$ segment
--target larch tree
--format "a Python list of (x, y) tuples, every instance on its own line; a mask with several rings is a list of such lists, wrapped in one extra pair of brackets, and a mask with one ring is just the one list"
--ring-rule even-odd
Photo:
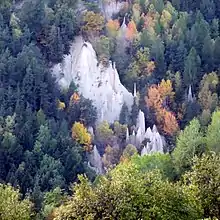
[(90, 148), (91, 142), (91, 136), (88, 132), (86, 128), (85, 129), (84, 125), (79, 122), (75, 122), (72, 128), (72, 138), (85, 147), (86, 150), (89, 146)]

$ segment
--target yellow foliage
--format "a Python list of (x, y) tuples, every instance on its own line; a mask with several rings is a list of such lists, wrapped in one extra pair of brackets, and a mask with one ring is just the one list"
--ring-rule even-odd
[(72, 128), (72, 138), (82, 145), (84, 145), (84, 149), (86, 145), (87, 146), (90, 146), (91, 144), (91, 139), (92, 139), (90, 134), (88, 133), (87, 128), (83, 127), (85, 126), (79, 122), (75, 122)]
[(166, 80), (165, 82), (164, 78), (158, 86), (158, 89), (162, 99), (164, 99), (164, 98), (169, 96), (171, 100), (172, 99), (173, 99), (174, 94), (172, 86), (172, 82), (170, 80)]
[(58, 102), (58, 109), (60, 110), (64, 110), (66, 106), (65, 107), (65, 103), (60, 101), (59, 99)]
[(141, 8), (139, 4), (137, 3), (135, 3), (132, 8), (133, 14), (133, 18), (136, 24), (138, 24), (138, 23), (140, 20)]
[(155, 67), (155, 63), (153, 61), (149, 61), (147, 64), (147, 73), (150, 74), (154, 71)]
[(84, 147), (83, 147), (85, 151), (90, 152), (93, 150), (93, 146), (91, 145), (84, 145)]
[(112, 19), (108, 21), (106, 25), (106, 27), (108, 31), (109, 35), (110, 35), (114, 37), (117, 35), (117, 31), (119, 30), (120, 26), (120, 24), (118, 20), (112, 20)]
[(164, 9), (161, 16), (160, 21), (160, 22), (164, 28), (168, 28), (170, 21), (171, 23), (172, 17), (173, 16), (169, 13), (170, 12)]
[(84, 25), (81, 29), (89, 34), (99, 33), (104, 27), (104, 17), (99, 13), (95, 13), (92, 11), (87, 11), (84, 15), (83, 20), (85, 24)]

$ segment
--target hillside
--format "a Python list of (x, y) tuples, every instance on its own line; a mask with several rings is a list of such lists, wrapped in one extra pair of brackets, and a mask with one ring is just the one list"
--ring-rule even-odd
[(47, 219), (61, 220), (68, 219), (135, 219), (185, 219), (220, 219), (220, 146), (220, 112), (219, 108), (220, 86), (219, 80), (220, 74), (220, 4), (219, 0), (49, 0), (0, 0), (0, 202), (0, 220)]

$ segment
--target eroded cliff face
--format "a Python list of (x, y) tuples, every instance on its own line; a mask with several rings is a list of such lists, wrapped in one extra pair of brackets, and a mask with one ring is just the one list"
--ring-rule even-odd
[(110, 61), (108, 68), (102, 66), (98, 64), (96, 53), (90, 43), (83, 41), (82, 37), (80, 36), (75, 39), (75, 41), (71, 47), (69, 55), (65, 56), (63, 62), (54, 66), (53, 69), (53, 74), (57, 79), (59, 85), (63, 88), (67, 88), (73, 80), (77, 85), (81, 94), (86, 98), (92, 99), (94, 104), (97, 108), (98, 114), (98, 123), (106, 119), (109, 123), (113, 123), (114, 121), (119, 119), (121, 108), (124, 102), (129, 106), (130, 108), (133, 102), (133, 95), (127, 91), (127, 89), (121, 84), (117, 70), (114, 63), (113, 65)]

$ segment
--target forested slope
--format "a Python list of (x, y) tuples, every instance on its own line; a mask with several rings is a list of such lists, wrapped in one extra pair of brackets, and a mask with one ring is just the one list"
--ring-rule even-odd
[[(29, 219), (168, 219), (187, 219), (220, 218), (220, 189), (219, 160), (220, 124), (219, 97), (220, 37), (219, 32), (220, 4), (218, 0), (193, 1), (189, 0), (143, 0), (113, 1), (113, 5), (122, 4), (121, 8), (109, 20), (104, 6), (110, 2), (86, 0), (82, 1), (66, 0), (2, 0), (0, 4), (0, 187), (0, 218), (4, 220)], [(97, 124), (97, 111), (91, 100), (84, 98), (73, 81), (68, 89), (60, 88), (50, 70), (55, 64), (60, 63), (69, 52), (71, 45), (77, 35), (82, 35), (86, 41), (90, 41), (96, 51), (99, 63), (107, 68), (110, 59), (115, 62), (122, 83), (131, 93), (136, 84), (137, 90), (131, 112), (124, 103), (118, 122)], [(127, 143), (126, 132), (137, 134), (137, 119), (139, 108), (144, 112), (146, 127), (157, 126), (158, 132), (166, 138), (166, 154), (138, 155), (150, 140), (145, 139), (138, 147)], [(98, 148), (103, 169), (106, 174), (98, 178), (88, 162), (95, 145)], [(82, 182), (74, 187), (73, 194), (70, 185), (79, 181)], [(77, 174), (85, 174), (88, 178), (81, 177)], [(12, 210), (12, 214), (8, 216), (8, 210)]]

